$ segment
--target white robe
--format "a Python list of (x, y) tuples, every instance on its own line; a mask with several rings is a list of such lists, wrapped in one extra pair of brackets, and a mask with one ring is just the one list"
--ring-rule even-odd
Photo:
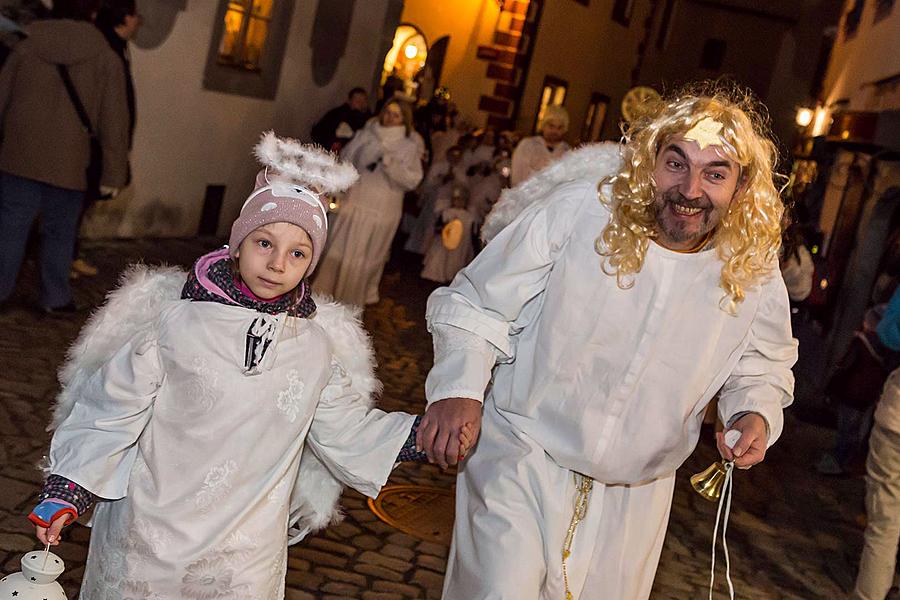
[[(340, 154), (357, 168), (360, 178), (343, 199), (334, 222), (330, 227), (328, 244), (313, 281), (314, 288), (343, 302), (359, 306), (376, 303), (379, 299), (378, 288), (402, 214), (404, 193), (416, 188), (423, 176), (421, 160), (424, 147), (418, 134), (412, 131), (408, 137), (403, 135), (403, 127), (382, 128), (375, 119), (361, 129)], [(373, 171), (368, 168), (377, 163)]]
[[(467, 181), (462, 163), (452, 166), (445, 160), (431, 165), (420, 189), (419, 201), (420, 211), (414, 222), (404, 248), (408, 251), (424, 255), (430, 246), (437, 217), (441, 210), (436, 208), (439, 201), (444, 203), (443, 207), (449, 206), (449, 199), (454, 185), (466, 185)], [(449, 182), (444, 181), (446, 176), (452, 174), (452, 178)]]
[[(62, 421), (53, 435), (49, 471), (68, 478), (107, 500), (97, 502), (81, 597), (85, 600), (121, 598), (128, 592), (150, 598), (283, 598), (289, 526), (297, 520), (297, 488), (327, 485), (319, 477), (302, 479), (301, 456), (306, 445), (335, 478), (374, 498), (388, 476), (413, 423), (410, 415), (371, 410), (337, 357), (331, 336), (313, 319), (268, 316), (276, 331), (274, 345), (267, 350), (258, 375), (243, 373), (246, 332), (259, 313), (242, 307), (179, 300), (166, 302), (153, 326), (135, 335), (102, 366), (77, 384), (79, 396), (74, 403), (61, 400)], [(89, 326), (99, 328), (121, 317), (106, 309)], [(363, 340), (363, 364), (370, 360)]]
[(545, 168), (555, 161), (559, 160), (571, 147), (564, 141), (559, 142), (551, 152), (541, 135), (523, 138), (516, 147), (511, 158), (510, 184), (515, 186), (523, 182), (537, 172)]
[(449, 250), (444, 246), (441, 235), (434, 235), (423, 262), (422, 278), (441, 283), (447, 283), (451, 281), (458, 271), (470, 262), (474, 256), (473, 236), (475, 221), (474, 215), (465, 208), (445, 208), (441, 214), (441, 223), (445, 225), (456, 219), (462, 223), (463, 235), (459, 244), (454, 250)]
[(481, 399), (493, 372), (493, 384), (485, 404), (483, 438), (461, 470), (457, 491), (457, 517), (443, 596), (447, 600), (560, 598), (562, 594), (561, 545), (572, 514), (574, 495), (573, 471), (595, 479), (586, 522), (579, 526), (569, 569), (570, 586), (576, 598), (644, 599), (649, 596), (668, 517), (675, 469), (691, 454), (697, 442), (706, 405), (720, 391), (719, 414), (725, 424), (744, 411), (758, 412), (767, 420), (772, 444), (782, 432), (782, 408), (791, 402), (797, 346), (791, 335), (788, 298), (777, 267), (761, 286), (750, 290), (734, 316), (719, 307), (724, 295), (719, 283), (721, 264), (715, 251), (681, 255), (651, 243), (642, 269), (629, 290), (617, 287), (615, 277), (604, 274), (593, 244), (610, 217), (607, 208), (598, 201), (596, 183), (604, 172), (589, 180), (555, 183), (505, 227), (448, 288), (437, 289), (429, 299), (426, 318), (435, 340), (435, 363), (425, 385), (429, 403), (454, 396)]

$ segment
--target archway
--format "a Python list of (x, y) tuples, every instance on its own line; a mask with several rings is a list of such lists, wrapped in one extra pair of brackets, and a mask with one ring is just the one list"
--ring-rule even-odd
[(407, 23), (401, 23), (395, 31), (392, 47), (388, 52), (384, 61), (381, 79), (382, 88), (392, 94), (397, 91), (411, 98), (415, 98), (417, 84), (415, 80), (416, 74), (425, 66), (428, 55), (428, 45), (424, 34), (414, 25)]

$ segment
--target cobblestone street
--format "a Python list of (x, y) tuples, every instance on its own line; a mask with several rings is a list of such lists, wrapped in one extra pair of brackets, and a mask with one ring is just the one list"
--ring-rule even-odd
[[(783, 438), (771, 451), (764, 466), (735, 473), (735, 491), (728, 533), (732, 577), (739, 599), (841, 599), (852, 582), (862, 542), (864, 482), (861, 478), (824, 479), (810, 468), (820, 453), (831, 445), (835, 431), (798, 420), (789, 410)], [(18, 571), (20, 554), (38, 547), (26, 518), (41, 484), (36, 465), (47, 448), (48, 437), (44, 429), (57, 388), (56, 371), (87, 313), (66, 319), (39, 316), (30, 307), (36, 288), (34, 265), (26, 266), (12, 309), (0, 316), (0, 378), (0, 462), (0, 567), (4, 574)], [(400, 600), (406, 598), (439, 598), (448, 548), (442, 544), (420, 540), (379, 521), (359, 494), (344, 493), (345, 521), (290, 548), (287, 598), (294, 600), (350, 598), (368, 600)], [(424, 404), (423, 383), (431, 363), (431, 342), (424, 326), (424, 303), (431, 286), (417, 277), (418, 267), (407, 255), (387, 266), (381, 302), (365, 312), (365, 323), (374, 337), (384, 393), (378, 405), (388, 410), (422, 411)], [(710, 430), (678, 475), (671, 521), (652, 598), (657, 599), (705, 599), (709, 580), (710, 550), (716, 507), (693, 493), (687, 477), (709, 465), (717, 457)], [(101, 269), (100, 276), (75, 281), (76, 301), (85, 306), (97, 306), (126, 264), (139, 260), (152, 264), (163, 262), (185, 266), (216, 243), (211, 240), (96, 241), (84, 244), (88, 255)], [(58, 551), (68, 566), (63, 579), (69, 597), (75, 598), (85, 558), (90, 530), (80, 525), (71, 527)], [(454, 476), (430, 465), (403, 465), (396, 469), (390, 483), (414, 483), (450, 489)], [(717, 597), (727, 597), (721, 546), (718, 550)], [(607, 600), (600, 589), (585, 597)]]

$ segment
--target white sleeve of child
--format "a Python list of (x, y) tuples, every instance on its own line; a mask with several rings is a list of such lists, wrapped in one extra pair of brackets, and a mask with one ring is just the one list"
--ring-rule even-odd
[(404, 412), (387, 412), (367, 406), (367, 399), (353, 389), (351, 379), (338, 362), (333, 361), (331, 367), (332, 371), (330, 379), (322, 391), (306, 441), (314, 453), (339, 480), (367, 496), (374, 498), (386, 482), (395, 464), (399, 452), (410, 433), (415, 417)]
[(137, 452), (137, 441), (150, 419), (152, 407), (163, 378), (156, 339), (148, 340), (142, 336), (138, 339), (132, 339), (91, 376), (69, 414), (56, 430), (52, 439), (49, 456), (50, 472), (67, 478), (102, 498), (114, 500), (125, 497), (130, 475)]

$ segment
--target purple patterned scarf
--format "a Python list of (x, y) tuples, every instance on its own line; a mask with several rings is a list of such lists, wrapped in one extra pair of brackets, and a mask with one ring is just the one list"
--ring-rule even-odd
[(295, 317), (307, 318), (315, 312), (316, 306), (312, 298), (310, 286), (306, 279), (302, 280), (297, 293), (290, 292), (274, 302), (260, 301), (243, 294), (234, 278), (232, 268), (232, 260), (226, 247), (200, 257), (195, 263), (189, 273), (181, 295), (182, 299), (190, 299), (196, 301), (205, 301), (240, 306), (264, 313), (275, 315), (285, 313)]

